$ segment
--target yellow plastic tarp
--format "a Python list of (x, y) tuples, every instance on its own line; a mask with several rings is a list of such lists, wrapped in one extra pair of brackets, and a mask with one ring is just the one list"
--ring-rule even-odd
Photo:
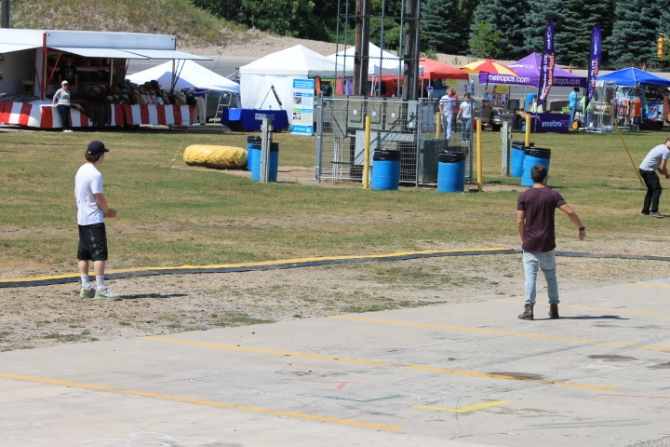
[(239, 169), (246, 168), (247, 164), (247, 150), (239, 147), (209, 145), (191, 145), (184, 150), (183, 159), (186, 164), (193, 166), (203, 166), (211, 168), (224, 169)]

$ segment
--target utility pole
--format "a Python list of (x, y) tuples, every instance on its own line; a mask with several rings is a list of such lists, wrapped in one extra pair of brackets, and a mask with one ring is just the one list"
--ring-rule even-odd
[(354, 65), (354, 94), (362, 96), (367, 95), (367, 78), (369, 63), (370, 18), (371, 12), (371, 0), (356, 0), (356, 35)]
[(419, 35), (420, 0), (407, 0), (405, 6), (405, 18), (406, 22), (405, 33), (404, 72), (403, 95), (403, 100), (416, 100), (418, 97), (418, 81)]
[(2, 2), (1, 15), (1, 28), (9, 28), (10, 26), (10, 0), (0, 0)]

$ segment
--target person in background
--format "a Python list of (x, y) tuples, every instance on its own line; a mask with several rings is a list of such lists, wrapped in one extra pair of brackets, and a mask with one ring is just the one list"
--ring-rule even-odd
[(466, 93), (462, 102), (461, 102), (457, 116), (457, 121), (462, 124), (461, 130), (462, 142), (469, 142), (472, 129), (472, 104), (469, 93)]
[(570, 111), (569, 128), (572, 128), (573, 123), (575, 119), (576, 111), (579, 104), (579, 88), (575, 87), (569, 96), (569, 104), (568, 104)]
[[(117, 217), (117, 211), (108, 207), (103, 191), (103, 177), (97, 167), (105, 160), (105, 153), (110, 152), (101, 141), (93, 141), (89, 144), (85, 155), (86, 163), (80, 167), (75, 177), (75, 197), (78, 209), (77, 218), (79, 233), (79, 245), (77, 253), (79, 271), (81, 276), (82, 286), (80, 293), (80, 299), (91, 298), (98, 300), (120, 300), (120, 295), (109, 290), (105, 285), (104, 273), (108, 254), (106, 231), (103, 217), (113, 218)], [(96, 288), (92, 287), (89, 278), (89, 261), (93, 262), (96, 279)]]
[(584, 240), (586, 236), (585, 228), (577, 215), (558, 192), (545, 186), (548, 173), (547, 167), (538, 164), (531, 168), (531, 175), (534, 185), (519, 196), (517, 203), (517, 228), (522, 241), (522, 257), (525, 274), (525, 295), (526, 299), (523, 313), (517, 316), (520, 320), (534, 320), (533, 308), (536, 296), (536, 282), (538, 270), (542, 270), (547, 282), (547, 289), (550, 305), (549, 318), (554, 319), (559, 319), (558, 306), (559, 302), (558, 285), (556, 274), (555, 251), (555, 212), (556, 208), (567, 214), (570, 219), (578, 228), (578, 236), (580, 240)]
[(71, 95), (69, 89), (69, 84), (67, 80), (63, 80), (61, 84), (61, 88), (57, 90), (53, 97), (53, 105), (56, 109), (60, 117), (62, 125), (63, 132), (72, 132), (70, 125), (71, 99)]
[(196, 117), (197, 123), (193, 124), (206, 125), (206, 103), (207, 91), (199, 89), (192, 89), (187, 93), (195, 99), (197, 112)]
[(660, 197), (662, 192), (660, 180), (656, 172), (657, 171), (664, 175), (666, 179), (670, 179), (667, 167), (667, 161), (670, 156), (670, 137), (668, 137), (664, 144), (660, 144), (652, 148), (639, 166), (639, 172), (647, 188), (642, 211), (641, 214), (659, 218), (665, 217), (658, 210)]
[(74, 58), (71, 54), (65, 57), (65, 63), (61, 65), (59, 76), (59, 81), (67, 81), (70, 87), (72, 94), (76, 94), (77, 92), (79, 77), (76, 67), (74, 64)]
[(449, 88), (444, 96), (440, 99), (439, 104), (439, 109), (442, 115), (442, 125), (444, 137), (448, 140), (452, 137), (452, 130), (454, 114), (454, 110), (456, 101), (454, 97), (454, 93), (453, 89)]

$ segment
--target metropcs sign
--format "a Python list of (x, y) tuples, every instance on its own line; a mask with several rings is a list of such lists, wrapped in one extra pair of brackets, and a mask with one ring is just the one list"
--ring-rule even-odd
[(565, 114), (539, 114), (537, 115), (532, 115), (532, 121), (531, 128), (534, 133), (550, 132), (568, 133), (569, 128), (569, 115)]

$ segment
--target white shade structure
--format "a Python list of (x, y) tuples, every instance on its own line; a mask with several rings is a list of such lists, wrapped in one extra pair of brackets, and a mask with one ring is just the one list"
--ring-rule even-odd
[[(179, 60), (174, 63), (176, 81), (174, 86), (175, 90), (184, 89), (197, 88), (201, 89), (239, 93), (240, 91), (240, 85), (230, 79), (223, 77), (191, 60)], [(127, 79), (136, 84), (142, 84), (149, 81), (157, 80), (162, 90), (171, 90), (173, 79), (173, 63), (170, 61), (140, 72), (127, 76)]]
[[(372, 43), (369, 43), (368, 52), (368, 75), (370, 75), (402, 72), (402, 60), (393, 54), (380, 48)], [(348, 76), (342, 72), (353, 72), (354, 64), (355, 47), (349, 47), (344, 50), (328, 56), (337, 66), (338, 76)]]
[[(239, 68), (241, 89), (241, 97), (242, 107), (248, 109), (273, 109), (288, 108), (293, 102), (293, 79), (307, 79), (317, 77), (325, 77), (332, 78), (336, 74), (334, 61), (320, 54), (301, 45), (297, 45), (271, 54)], [(292, 114), (288, 113), (289, 122), (292, 122)]]

